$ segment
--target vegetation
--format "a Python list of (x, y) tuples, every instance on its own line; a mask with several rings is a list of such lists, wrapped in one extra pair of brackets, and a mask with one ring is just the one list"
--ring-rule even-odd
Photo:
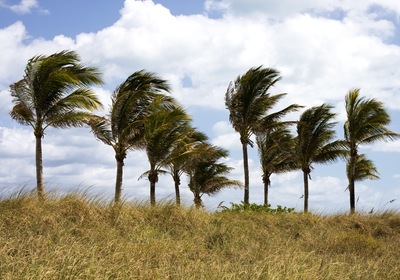
[(221, 162), (221, 159), (227, 157), (228, 151), (222, 148), (207, 143), (203, 143), (195, 146), (195, 151), (190, 153), (188, 160), (190, 161), (184, 168), (185, 172), (189, 175), (189, 188), (194, 195), (194, 203), (197, 209), (203, 206), (202, 201), (202, 197), (204, 194), (211, 195), (218, 193), (222, 189), (228, 187), (241, 187), (241, 182), (227, 178), (226, 175), (233, 169)]
[(271, 184), (270, 178), (272, 174), (278, 174), (292, 171), (296, 169), (296, 165), (293, 159), (292, 152), (294, 148), (294, 140), (288, 128), (281, 126), (276, 128), (268, 129), (262, 133), (258, 133), (256, 137), (261, 167), (263, 173), (262, 178), (264, 186), (264, 205), (268, 207), (268, 190)]
[(333, 120), (335, 116), (335, 114), (331, 112), (332, 108), (330, 105), (324, 104), (306, 110), (300, 117), (297, 127), (297, 136), (295, 140), (295, 146), (293, 158), (297, 165), (303, 172), (304, 188), (304, 212), (308, 212), (308, 202), (309, 194), (308, 179), (311, 178), (312, 164), (315, 163), (321, 163), (325, 164), (336, 160), (340, 157), (345, 157), (347, 154), (343, 141), (338, 140), (334, 141), (335, 132), (333, 129), (336, 124)]
[[(45, 197), (42, 158), (42, 140), (46, 128), (50, 126), (62, 128), (88, 124), (97, 138), (114, 149), (117, 166), (114, 203), (121, 202), (124, 161), (130, 151), (140, 149), (146, 151), (150, 168), (145, 174), (150, 182), (150, 204), (156, 206), (155, 187), (161, 173), (169, 173), (173, 177), (176, 197), (176, 204), (180, 206), (180, 177), (185, 173), (188, 177), (188, 186), (194, 196), (195, 207), (201, 208), (203, 194), (212, 195), (227, 187), (241, 187), (243, 183), (227, 178), (232, 169), (222, 161), (229, 156), (227, 151), (209, 143), (206, 135), (192, 126), (191, 117), (173, 97), (167, 95), (171, 90), (167, 81), (145, 70), (135, 72), (116, 88), (111, 97), (112, 104), (108, 116), (96, 116), (91, 112), (103, 106), (89, 86), (102, 83), (99, 72), (96, 68), (83, 66), (77, 54), (72, 51), (64, 51), (48, 56), (38, 55), (28, 61), (23, 79), (10, 86), (14, 106), (10, 113), (12, 118), (22, 124), (32, 126), (36, 140), (37, 195), (41, 198)], [(269, 113), (287, 93), (271, 94), (270, 90), (281, 78), (275, 68), (253, 67), (229, 85), (225, 95), (225, 102), (233, 128), (239, 133), (242, 146), (244, 177), (244, 209), (257, 207), (249, 203), (249, 185), (248, 146), (253, 147), (255, 135), (263, 174), (264, 192), (264, 206), (260, 209), (270, 209), (268, 194), (271, 175), (302, 169), (304, 182), (304, 212), (308, 212), (308, 182), (314, 163), (329, 163), (341, 158), (347, 158), (346, 172), (350, 197), (350, 212), (355, 213), (355, 181), (379, 178), (379, 173), (372, 161), (358, 151), (360, 145), (373, 143), (382, 140), (395, 140), (400, 135), (388, 129), (390, 118), (380, 101), (359, 97), (359, 89), (350, 90), (344, 99), (347, 118), (344, 127), (344, 140), (335, 139), (335, 114), (331, 105), (325, 104), (306, 109), (297, 121), (282, 120), (289, 113), (297, 111), (303, 106), (294, 104), (275, 112)], [(297, 136), (292, 136), (289, 125), (297, 124)]]
[(124, 161), (128, 152), (141, 147), (144, 135), (144, 123), (147, 112), (149, 106), (157, 96), (161, 96), (161, 93), (170, 91), (170, 87), (166, 81), (159, 78), (153, 73), (142, 70), (134, 73), (127, 78), (113, 93), (111, 97), (112, 103), (108, 117), (92, 117), (88, 123), (91, 127), (92, 131), (97, 138), (114, 149), (117, 167), (114, 202), (119, 202), (121, 199)]
[(324, 216), (298, 213), (272, 214), (252, 212), (226, 212), (210, 213), (188, 209), (169, 204), (152, 207), (128, 203), (110, 204), (98, 199), (88, 199), (79, 195), (70, 194), (62, 197), (48, 199), (40, 203), (35, 196), (24, 195), (0, 199), (0, 279), (180, 279), (389, 279), (400, 279), (400, 252), (397, 247), (400, 242), (400, 214), (391, 212), (369, 215), (342, 215)]
[(281, 205), (277, 205), (277, 209), (271, 208), (271, 204), (265, 205), (266, 204), (260, 205), (254, 203), (250, 204), (245, 204), (242, 200), (241, 204), (231, 203), (231, 208), (229, 208), (225, 206), (221, 206), (222, 211), (223, 213), (230, 212), (246, 213), (249, 212), (277, 214), (285, 214), (294, 213), (295, 209), (293, 208), (282, 207)]
[[(355, 163), (355, 168), (354, 177), (355, 181), (361, 181), (367, 179), (379, 179), (379, 173), (374, 165), (372, 161), (366, 158), (365, 154), (361, 154), (357, 156)], [(347, 175), (350, 171), (350, 167), (348, 163), (347, 166)]]
[(190, 126), (191, 117), (190, 117), (183, 108), (170, 99), (169, 106), (164, 106), (166, 97), (159, 97), (150, 104), (144, 123), (144, 133), (143, 137), (144, 145), (150, 166), (150, 170), (146, 172), (150, 185), (150, 199), (151, 205), (155, 205), (156, 201), (155, 190), (156, 184), (158, 181), (158, 176), (160, 172), (165, 172), (162, 168), (171, 158), (173, 156), (174, 146), (179, 144), (180, 141), (184, 141), (184, 134)]
[(90, 85), (102, 83), (99, 71), (93, 67), (86, 67), (81, 64), (80, 59), (77, 53), (73, 51), (63, 51), (49, 56), (39, 55), (32, 58), (27, 62), (24, 78), (10, 86), (14, 106), (10, 113), (11, 117), (22, 125), (28, 125), (32, 127), (36, 141), (36, 167), (37, 193), (40, 198), (44, 198), (45, 194), (43, 174), (42, 145), (42, 138), (44, 137), (46, 128), (50, 126), (55, 128), (78, 127), (83, 125), (92, 116), (91, 111), (102, 108), (102, 104), (92, 90), (88, 88)]
[(268, 114), (271, 109), (287, 94), (284, 93), (272, 95), (269, 91), (281, 78), (278, 71), (272, 68), (264, 68), (260, 66), (258, 67), (249, 69), (244, 75), (238, 76), (236, 80), (229, 85), (225, 95), (225, 102), (226, 106), (229, 111), (229, 119), (233, 127), (240, 135), (240, 140), (242, 145), (244, 174), (244, 203), (249, 204), (249, 177), (248, 156), (247, 145), (253, 146), (253, 142), (250, 137), (258, 131), (265, 131), (266, 129), (278, 126), (280, 121), (287, 113), (295, 111), (299, 109), (300, 105), (291, 105), (275, 113)]
[(174, 183), (175, 193), (175, 197), (176, 205), (181, 205), (180, 189), (181, 177), (188, 168), (190, 164), (193, 157), (198, 157), (204, 155), (203, 151), (200, 149), (198, 149), (198, 146), (206, 142), (208, 138), (205, 134), (199, 131), (195, 128), (191, 126), (186, 126), (184, 133), (182, 133), (180, 141), (175, 144), (168, 159), (164, 162), (168, 173), (172, 176)]
[[(347, 166), (347, 175), (349, 183), (348, 187), (350, 195), (350, 212), (355, 213), (355, 181), (357, 181), (357, 164), (359, 164), (359, 145), (373, 143), (379, 141), (386, 141), (393, 140), (400, 137), (400, 135), (388, 129), (387, 125), (390, 123), (390, 117), (384, 108), (382, 103), (374, 99), (365, 99), (359, 95), (359, 89), (354, 89), (349, 91), (345, 98), (345, 106), (347, 115), (347, 119), (344, 125), (344, 135), (349, 150), (349, 154)], [(365, 160), (361, 164), (365, 164)], [(372, 170), (375, 168), (370, 166)]]

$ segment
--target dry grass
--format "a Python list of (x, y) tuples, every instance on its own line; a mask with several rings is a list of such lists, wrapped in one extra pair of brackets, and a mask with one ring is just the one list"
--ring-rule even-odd
[(145, 205), (124, 204), (119, 206), (113, 206), (101, 200), (90, 200), (81, 195), (74, 194), (38, 202), (34, 196), (22, 195), (0, 201), (0, 279), (400, 279), (400, 213), (384, 213), (373, 215), (339, 215), (331, 216), (294, 214), (280, 215), (253, 213), (208, 213), (167, 205), (163, 205), (152, 208)]

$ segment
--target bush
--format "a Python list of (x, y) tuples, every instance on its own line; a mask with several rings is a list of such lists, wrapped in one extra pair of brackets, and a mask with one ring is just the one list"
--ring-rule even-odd
[(271, 204), (265, 205), (261, 205), (253, 203), (251, 204), (245, 204), (242, 200), (240, 204), (232, 203), (231, 201), (231, 208), (229, 208), (225, 206), (221, 206), (222, 210), (221, 212), (233, 212), (237, 213), (237, 212), (241, 213), (246, 212), (266, 213), (277, 214), (284, 214), (295, 213), (294, 208), (292, 208), (282, 207), (281, 205), (277, 205), (277, 209), (271, 208)]

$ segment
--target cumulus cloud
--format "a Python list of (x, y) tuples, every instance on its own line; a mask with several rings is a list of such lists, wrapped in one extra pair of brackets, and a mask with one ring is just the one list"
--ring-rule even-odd
[(48, 10), (42, 9), (41, 9), (37, 0), (21, 0), (21, 2), (17, 4), (13, 5), (6, 4), (8, 3), (4, 1), (0, 1), (0, 7), (3, 7), (8, 9), (12, 11), (17, 14), (21, 14), (21, 15), (30, 13), (34, 10), (38, 10), (41, 14), (48, 14), (49, 12)]
[(391, 142), (385, 142), (375, 143), (369, 146), (365, 146), (364, 148), (369, 149), (373, 150), (371, 151), (382, 152), (387, 152), (396, 153), (400, 151), (400, 141), (398, 140)]
[(13, 11), (17, 13), (22, 14), (30, 13), (32, 9), (36, 8), (38, 7), (38, 3), (37, 0), (23, 0), (18, 4), (9, 6), (9, 8)]
[(216, 11), (227, 14), (232, 14), (238, 16), (243, 16), (266, 15), (271, 18), (281, 20), (296, 14), (307, 13), (312, 13), (322, 15), (328, 17), (341, 18), (348, 13), (358, 13), (385, 14), (392, 12), (400, 14), (400, 6), (397, 2), (389, 0), (346, 1), (338, 0), (329, 0), (316, 2), (312, 0), (283, 0), (278, 2), (271, 0), (250, 0), (245, 2), (240, 0), (205, 0), (205, 9), (210, 12)]
[(241, 144), (239, 134), (234, 130), (229, 122), (224, 121), (220, 121), (220, 122), (215, 123), (212, 129), (217, 136), (216, 137), (212, 139), (212, 143), (215, 145), (222, 147), (229, 150), (241, 150)]
[[(251, 67), (262, 65), (279, 69), (283, 78), (274, 88), (273, 92), (288, 92), (281, 106), (296, 103), (308, 107), (327, 102), (331, 103), (338, 112), (340, 121), (344, 121), (343, 100), (349, 88), (360, 87), (363, 95), (380, 99), (395, 113), (400, 109), (399, 80), (400, 47), (390, 42), (398, 32), (396, 24), (391, 16), (400, 14), (399, 4), (395, 1), (351, 1), (333, 0), (316, 2), (308, 0), (263, 1), (209, 0), (205, 2), (206, 11), (221, 11), (222, 17), (213, 17), (203, 14), (184, 16), (173, 16), (167, 8), (149, 1), (126, 0), (120, 12), (120, 18), (113, 24), (97, 32), (77, 34), (74, 38), (60, 35), (48, 40), (30, 37), (29, 31), (21, 21), (0, 29), (0, 93), (2, 97), (0, 105), (0, 140), (4, 145), (0, 152), (6, 154), (15, 153), (15, 160), (19, 157), (23, 158), (21, 164), (29, 166), (26, 170), (32, 170), (33, 161), (23, 156), (31, 146), (18, 149), (18, 142), (27, 137), (27, 129), (17, 129), (8, 115), (11, 106), (11, 98), (7, 90), (10, 84), (21, 79), (27, 60), (37, 54), (48, 54), (65, 49), (77, 50), (85, 64), (97, 66), (104, 72), (105, 86), (93, 88), (107, 107), (98, 114), (107, 114), (111, 92), (133, 72), (142, 69), (154, 71), (171, 83), (174, 96), (186, 107), (201, 119), (202, 127), (211, 137), (213, 143), (228, 149), (232, 152), (228, 162), (236, 167), (232, 177), (241, 179), (241, 148), (238, 134), (233, 130), (228, 120), (224, 102), (224, 95), (228, 84)], [(112, 185), (114, 178), (114, 161), (112, 149), (95, 140), (88, 129), (74, 131), (50, 130), (44, 140), (49, 179), (60, 176), (71, 184), (80, 180), (98, 185)], [(276, 192), (271, 192), (272, 200), (285, 205), (285, 197), (293, 205), (297, 204), (302, 192), (300, 175), (296, 175), (276, 176)], [(147, 169), (146, 157), (135, 153), (135, 160), (126, 162), (126, 189), (146, 195), (148, 181), (137, 181), (137, 177)], [(252, 149), (252, 188), (251, 197), (255, 198), (262, 194), (262, 187), (256, 149)], [(315, 188), (327, 192), (334, 191), (335, 195), (324, 203), (332, 205), (338, 201), (342, 182), (329, 178), (318, 180), (316, 184), (333, 186), (329, 189)], [(228, 190), (219, 196), (209, 199), (217, 201), (226, 195), (230, 200), (241, 198), (241, 191)], [(16, 10), (28, 11), (38, 7), (37, 1), (22, 1)], [(382, 146), (373, 146), (373, 149), (398, 151), (398, 142)], [(322, 201), (313, 198), (312, 202), (319, 203), (318, 209), (324, 207)], [(160, 191), (171, 192), (160, 185)], [(16, 178), (5, 177), (10, 182)], [(210, 120), (212, 114), (212, 123), (203, 124)], [(10, 172), (4, 168), (3, 174)]]
[[(115, 24), (96, 33), (80, 34), (74, 39), (59, 36), (50, 41), (37, 40), (27, 47), (23, 45), (25, 30), (21, 23), (7, 28), (4, 33), (8, 35), (15, 34), (12, 38), (4, 38), (9, 44), (7, 50), (21, 49), (25, 61), (33, 52), (27, 50), (40, 49), (49, 52), (67, 48), (76, 48), (84, 58), (102, 67), (108, 82), (115, 85), (120, 82), (135, 70), (147, 68), (157, 72), (171, 80), (174, 87), (174, 94), (186, 105), (197, 105), (211, 108), (224, 109), (223, 96), (229, 82), (252, 66), (265, 65), (280, 69), (284, 78), (278, 86), (281, 91), (289, 92), (293, 100), (298, 101), (304, 100), (309, 105), (328, 99), (338, 102), (350, 87), (358, 86), (366, 89), (366, 94), (393, 97), (399, 84), (393, 77), (397, 77), (400, 47), (385, 44), (384, 38), (393, 32), (393, 24), (386, 20), (377, 20), (367, 16), (362, 19), (349, 18), (338, 20), (305, 14), (297, 14), (278, 23), (271, 23), (266, 16), (254, 19), (229, 17), (217, 19), (212, 19), (203, 15), (185, 16), (174, 16), (165, 8), (150, 1), (126, 1), (119, 20)], [(184, 88), (181, 82), (184, 77), (188, 77), (193, 85), (189, 88)], [(11, 59), (4, 64), (14, 65), (23, 65), (22, 61), (16, 64)], [(400, 101), (389, 104), (395, 108), (400, 107)], [(380, 30), (381, 34), (373, 34), (375, 30)], [(4, 56), (6, 60), (13, 56)]]

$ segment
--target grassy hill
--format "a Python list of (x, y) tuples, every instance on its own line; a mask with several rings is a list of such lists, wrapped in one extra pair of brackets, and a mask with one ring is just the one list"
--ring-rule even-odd
[(126, 203), (120, 206), (113, 206), (101, 200), (91, 200), (79, 195), (56, 196), (40, 203), (34, 196), (22, 195), (11, 198), (1, 198), (0, 203), (0, 279), (400, 279), (400, 213), (385, 213), (370, 215), (337, 215), (327, 216), (295, 213), (287, 214), (236, 213), (209, 213), (167, 205), (151, 207)]

